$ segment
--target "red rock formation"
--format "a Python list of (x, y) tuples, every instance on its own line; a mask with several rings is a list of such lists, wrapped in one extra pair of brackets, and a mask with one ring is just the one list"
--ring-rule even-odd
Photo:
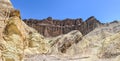
[(73, 30), (77, 30), (82, 31), (80, 32), (84, 35), (88, 33), (97, 27), (100, 23), (97, 19), (92, 16), (92, 17), (89, 18), (84, 22), (81, 18), (77, 19), (69, 19), (69, 18), (62, 20), (55, 20), (51, 18), (53, 17), (49, 17), (46, 19), (41, 20), (31, 19), (24, 19), (24, 22), (30, 26), (36, 29), (36, 31), (37, 29), (39, 33), (47, 37), (52, 37), (57, 36), (63, 34), (65, 34)]

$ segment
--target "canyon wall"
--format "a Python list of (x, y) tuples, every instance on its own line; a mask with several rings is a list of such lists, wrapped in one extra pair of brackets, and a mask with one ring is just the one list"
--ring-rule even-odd
[(63, 34), (65, 34), (73, 30), (78, 30), (84, 35), (85, 35), (97, 27), (101, 24), (94, 16), (92, 16), (89, 18), (85, 21), (84, 22), (81, 18), (75, 19), (69, 19), (69, 18), (62, 20), (52, 19), (52, 17), (47, 17), (49, 18), (41, 20), (31, 19), (24, 19), (23, 21), (28, 25), (31, 27), (35, 28), (38, 32), (46, 37), (52, 37), (57, 36)]

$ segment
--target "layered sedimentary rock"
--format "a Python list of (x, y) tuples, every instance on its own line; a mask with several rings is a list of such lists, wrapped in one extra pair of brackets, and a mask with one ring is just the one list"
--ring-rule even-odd
[(28, 26), (21, 20), (20, 16), (20, 12), (19, 10), (15, 10), (12, 6), (10, 2), (10, 0), (0, 0), (0, 6), (1, 4), (0, 9), (1, 7), (0, 12), (0, 60), (5, 61), (22, 61), (25, 56), (25, 54), (33, 54), (37, 53), (42, 54), (47, 53), (49, 48), (47, 48), (47, 41), (45, 41), (44, 37), (40, 35), (37, 31), (32, 28)]
[[(71, 54), (72, 55), (76, 52), (77, 54), (77, 51), (72, 52), (74, 53), (70, 52), (73, 51), (69, 49), (72, 45), (77, 44), (81, 39), (82, 41), (82, 34), (77, 30), (73, 30), (75, 31), (72, 31), (64, 35), (60, 35), (56, 37), (50, 38), (48, 38), (50, 44), (52, 48), (51, 54), (52, 53), (53, 54), (62, 53), (67, 54), (67, 52), (69, 56)], [(76, 46), (76, 48), (77, 48), (77, 47)]]
[(29, 19), (27, 20), (26, 18), (24, 21), (25, 23), (34, 28), (41, 34), (47, 37), (51, 37), (56, 36), (63, 34), (65, 34), (73, 30), (78, 30), (84, 35), (85, 35), (100, 25), (100, 23), (96, 18), (92, 16), (92, 17), (89, 18), (84, 22), (81, 18), (77, 19), (71, 19), (59, 20), (55, 20), (50, 17), (49, 17), (46, 19), (41, 20)]
[[(119, 49), (120, 43), (120, 36), (119, 38), (120, 34), (120, 22), (116, 21), (110, 23), (104, 24), (100, 27), (99, 27), (87, 34), (88, 35), (82, 36), (82, 34), (78, 31), (72, 31), (66, 34), (55, 37), (49, 38), (48, 39), (51, 46), (52, 52), (51, 50), (51, 54), (56, 54), (54, 55), (50, 55), (52, 56), (48, 55), (44, 56), (40, 55), (35, 55), (32, 57), (31, 58), (35, 57), (33, 58), (37, 60), (39, 59), (49, 61), (49, 60), (58, 61), (119, 61), (120, 57), (120, 47)], [(40, 57), (44, 57), (45, 58), (40, 58)]]
[(51, 52), (52, 55), (34, 55), (30, 57), (27, 57), (26, 60), (42, 60), (51, 61), (49, 60), (54, 61), (119, 61), (120, 57), (120, 47), (119, 49), (120, 43), (120, 22), (116, 21), (110, 23), (104, 24), (100, 27), (97, 28), (86, 35), (85, 36), (81, 36), (83, 35), (78, 31), (77, 30), (69, 32), (69, 33), (55, 37), (48, 38), (51, 48), (52, 49)]
[(91, 50), (91, 53), (99, 57), (100, 58), (115, 58), (115, 57), (120, 55), (119, 52), (119, 47), (118, 49), (119, 42), (120, 38), (119, 40), (120, 36), (119, 38), (120, 28), (120, 22), (119, 21), (115, 21), (110, 23), (105, 24), (98, 28), (97, 28), (88, 34), (84, 36), (82, 40), (83, 42), (78, 43), (80, 47), (80, 45), (81, 43), (86, 42), (88, 43), (83, 44), (87, 46), (83, 48), (82, 46), (83, 50), (85, 48), (91, 49), (88, 51), (88, 53), (86, 52), (87, 55), (88, 54)]
[[(120, 43), (120, 22), (118, 21), (110, 22), (112, 23), (102, 24), (101, 26), (97, 27), (100, 23), (99, 21), (95, 21), (97, 20), (93, 17), (91, 17), (87, 20), (84, 22), (80, 20), (82, 19), (75, 20), (67, 19), (63, 21), (59, 21), (53, 20), (50, 17), (42, 21), (33, 21), (33, 24), (29, 23), (29, 21), (27, 21), (30, 26), (35, 26), (36, 28), (36, 24), (39, 25), (37, 29), (41, 26), (40, 30), (41, 29), (43, 33), (43, 35), (48, 36), (49, 38), (45, 38), (41, 35), (34, 29), (28, 26), (21, 20), (20, 15), (20, 11), (12, 8), (6, 7), (8, 6), (5, 6), (1, 7), (6, 9), (0, 9), (2, 15), (0, 15), (0, 38), (0, 61), (119, 61), (120, 59), (120, 47), (119, 49)], [(0, 0), (1, 1), (10, 3), (9, 0)], [(60, 26), (62, 30), (58, 32), (59, 28)], [(49, 37), (49, 36), (56, 36), (58, 37)], [(54, 27), (58, 27), (56, 28), (54, 30)], [(4, 3), (0, 3), (1, 5)], [(8, 9), (7, 11), (5, 10)], [(72, 31), (71, 29), (72, 27)]]

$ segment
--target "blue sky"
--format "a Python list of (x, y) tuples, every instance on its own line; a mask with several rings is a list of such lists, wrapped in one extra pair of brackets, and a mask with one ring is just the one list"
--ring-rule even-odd
[(58, 19), (73, 18), (73, 19), (78, 18), (83, 18), (81, 19), (85, 20), (89, 17), (91, 16), (95, 16), (95, 17), (102, 22), (109, 22), (115, 20), (120, 20), (120, 0), (11, 0), (15, 8), (20, 10), (21, 11), (21, 15), (23, 19), (33, 18), (36, 19), (42, 19), (46, 18), (50, 16), (54, 18), (54, 19)]

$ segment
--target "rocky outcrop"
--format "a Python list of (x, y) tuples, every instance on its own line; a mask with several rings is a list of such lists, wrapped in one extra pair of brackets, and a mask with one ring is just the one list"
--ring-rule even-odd
[[(21, 20), (20, 15), (20, 11), (18, 10), (13, 9), (15, 8), (10, 8), (9, 6), (7, 7), (7, 4), (1, 3), (1, 2), (5, 2), (11, 4), (10, 1), (11, 0), (0, 0), (0, 4), (0, 5), (4, 5), (2, 6), (0, 6), (0, 8), (4, 8), (2, 9), (0, 9), (0, 11), (3, 13), (0, 13), (0, 60), (5, 61), (22, 61), (24, 57), (28, 54), (37, 54), (35, 53), (43, 54), (47, 53), (49, 50), (48, 45), (49, 45), (46, 40), (45, 40), (43, 36), (40, 35), (37, 31), (32, 28), (28, 26)], [(7, 9), (7, 12), (6, 10)]]
[(1, 52), (3, 60), (8, 61), (21, 61), (23, 59), (24, 55), (28, 54), (32, 54), (41, 53), (41, 54), (43, 53), (47, 53), (49, 48), (47, 48), (47, 44), (48, 45), (44, 38), (45, 37), (43, 37), (39, 34), (33, 29), (24, 24), (18, 15), (17, 17), (18, 14), (16, 10), (12, 10), (15, 12), (12, 12), (12, 15), (14, 16), (10, 16), (10, 18), (8, 19), (6, 24), (3, 29), (3, 32), (0, 34), (2, 34), (1, 38), (4, 40), (1, 40), (1, 45), (0, 43), (1, 49), (2, 52)]
[[(120, 22), (116, 21), (106, 24), (103, 24), (103, 25), (99, 27), (87, 34), (88, 35), (82, 36), (82, 34), (78, 31), (72, 31), (66, 34), (55, 37), (52, 37), (48, 38), (49, 42), (51, 46), (51, 54), (53, 55), (44, 55), (46, 56), (40, 55), (34, 55), (26, 59), (29, 61), (30, 60), (29, 58), (33, 59), (34, 60), (43, 60), (50, 61), (48, 60), (63, 61), (111, 61), (109, 60), (115, 61), (119, 61), (120, 57), (120, 47), (119, 49), (120, 41), (119, 43), (120, 37), (119, 38), (120, 34)], [(44, 58), (39, 58), (42, 57)]]
[(109, 58), (113, 57), (111, 58), (118, 56), (119, 54), (119, 47), (118, 50), (116, 50), (118, 46), (116, 45), (119, 45), (119, 39), (120, 25), (119, 27), (120, 23), (120, 22), (116, 21), (118, 22), (113, 22), (106, 24), (102, 25), (102, 26), (95, 29), (89, 33), (87, 35), (83, 36), (81, 41), (75, 45), (71, 46), (71, 48), (76, 47), (78, 48), (81, 55), (83, 54), (85, 57), (85, 55), (88, 56), (92, 56), (90, 55), (95, 56), (101, 58), (107, 58), (105, 59)]
[[(97, 28), (89, 33), (87, 35), (83, 36), (82, 35), (79, 31), (75, 31), (77, 30), (71, 32), (64, 35), (61, 35), (56, 37), (48, 38), (52, 50), (51, 49), (52, 54), (51, 52), (52, 55), (34, 55), (26, 58), (26, 60), (43, 60), (50, 61), (48, 60), (55, 61), (119, 61), (120, 57), (120, 47), (119, 49), (120, 43), (120, 36), (119, 38), (120, 34), (120, 27), (119, 29), (120, 22), (113, 22), (115, 23), (111, 23), (105, 24), (102, 26), (98, 28)], [(112, 31), (115, 29), (116, 29), (116, 31)]]
[[(60, 35), (56, 37), (50, 38), (46, 38), (48, 39), (50, 44), (52, 48), (50, 49), (52, 49), (51, 53), (53, 54), (57, 54), (62, 53), (67, 54), (71, 55), (69, 54), (73, 55), (75, 53), (72, 54), (71, 50), (69, 49), (72, 45), (77, 44), (81, 39), (82, 41), (82, 34), (77, 30), (73, 30), (75, 31), (72, 31), (64, 35)], [(77, 53), (77, 52), (76, 51), (76, 53)]]
[(65, 34), (73, 30), (78, 30), (84, 35), (85, 35), (100, 25), (100, 23), (96, 18), (92, 16), (92, 17), (89, 18), (84, 22), (81, 18), (77, 19), (71, 19), (67, 18), (69, 19), (59, 20), (55, 20), (50, 17), (49, 17), (46, 19), (40, 20), (30, 19), (26, 20), (28, 19), (24, 19), (24, 22), (30, 26), (31, 27), (35, 28), (38, 32), (46, 37), (52, 37), (57, 36), (63, 34)]
[[(34, 29), (28, 26), (21, 20), (20, 15), (20, 11), (12, 8), (10, 8), (6, 6), (2, 6), (3, 10), (0, 9), (0, 11), (3, 13), (0, 13), (0, 48), (0, 61), (111, 61), (119, 61), (120, 59), (120, 47), (119, 49), (120, 43), (120, 23), (118, 20), (110, 23), (100, 25), (102, 26), (96, 27), (101, 23), (94, 18), (95, 17), (90, 17), (89, 19), (84, 22), (79, 19), (80, 20), (67, 19), (63, 21), (59, 21), (54, 20), (50, 17), (42, 21), (33, 21), (33, 24), (31, 25), (31, 22), (27, 24), (29, 24), (32, 26), (35, 26), (36, 28), (36, 24), (39, 25), (38, 28), (37, 28), (38, 30), (39, 26), (42, 26), (40, 29), (42, 30), (43, 34), (49, 37), (49, 38), (46, 38), (41, 35)], [(10, 3), (9, 0), (1, 0), (1, 1)], [(59, 28), (60, 26), (62, 30), (58, 32)], [(58, 37), (50, 37), (48, 36), (56, 36)], [(58, 27), (56, 28), (54, 30), (54, 27)], [(44, 28), (41, 28), (43, 27), (44, 25)], [(7, 11), (5, 10), (8, 9)]]

